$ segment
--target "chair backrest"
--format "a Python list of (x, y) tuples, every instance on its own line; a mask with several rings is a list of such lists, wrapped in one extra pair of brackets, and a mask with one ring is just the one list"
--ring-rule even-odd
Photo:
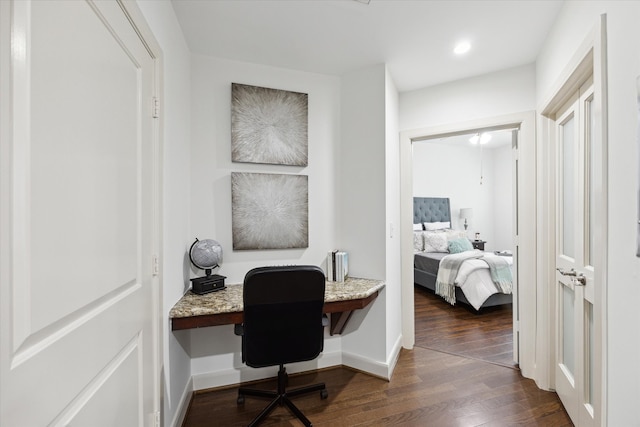
[(325, 289), (325, 276), (322, 270), (315, 266), (288, 266), (286, 267), (262, 267), (253, 269), (245, 275), (243, 293), (244, 312), (242, 346), (243, 359), (248, 366), (256, 367), (269, 366), (315, 359), (323, 349), (324, 335), (322, 320)]

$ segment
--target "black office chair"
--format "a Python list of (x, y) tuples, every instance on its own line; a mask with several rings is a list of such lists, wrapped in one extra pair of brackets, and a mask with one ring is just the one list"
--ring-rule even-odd
[(324, 333), (323, 309), (325, 288), (325, 275), (320, 268), (313, 266), (289, 266), (285, 267), (266, 267), (256, 268), (246, 273), (243, 290), (244, 316), (243, 325), (236, 325), (236, 334), (242, 335), (242, 359), (249, 367), (279, 366), (276, 392), (239, 387), (237, 403), (244, 404), (244, 395), (274, 398), (267, 407), (251, 422), (250, 426), (258, 425), (278, 405), (285, 405), (307, 426), (313, 425), (289, 398), (314, 391), (320, 391), (321, 398), (325, 399), (328, 395), (325, 384), (321, 383), (286, 391), (288, 377), (284, 365), (288, 363), (306, 361), (314, 359), (323, 351)]

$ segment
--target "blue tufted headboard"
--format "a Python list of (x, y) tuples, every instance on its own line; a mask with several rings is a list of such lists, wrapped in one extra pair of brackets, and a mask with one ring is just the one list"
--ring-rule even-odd
[(414, 213), (413, 222), (414, 224), (426, 222), (442, 222), (451, 221), (450, 203), (449, 198), (419, 197), (413, 197), (414, 205)]

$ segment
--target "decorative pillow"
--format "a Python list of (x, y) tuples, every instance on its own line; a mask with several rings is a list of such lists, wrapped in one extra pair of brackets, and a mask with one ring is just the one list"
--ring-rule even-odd
[(445, 230), (448, 240), (450, 240), (462, 238), (467, 238), (467, 232), (464, 230)]
[(423, 225), (425, 230), (429, 231), (433, 231), (445, 229), (449, 229), (450, 227), (450, 222), (424, 222)]
[(468, 238), (459, 238), (457, 239), (453, 239), (448, 242), (448, 249), (451, 254), (459, 253), (473, 250), (473, 247), (471, 243)]
[(424, 240), (424, 252), (437, 252), (446, 253), (448, 250), (447, 237), (445, 233), (441, 232), (427, 231), (423, 232)]
[(414, 231), (413, 236), (413, 240), (414, 252), (422, 252), (424, 249), (424, 241), (423, 232), (421, 231)]
[(419, 223), (415, 224), (414, 222), (413, 227), (413, 231), (422, 231), (423, 229), (423, 228), (422, 224)]

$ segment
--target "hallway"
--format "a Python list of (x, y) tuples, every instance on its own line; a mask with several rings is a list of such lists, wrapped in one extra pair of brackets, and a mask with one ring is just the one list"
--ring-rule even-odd
[[(505, 426), (516, 425), (572, 426), (571, 422), (555, 393), (539, 390), (533, 381), (522, 378), (517, 368), (510, 365), (510, 352), (502, 350), (510, 345), (503, 342), (490, 346), (498, 351), (483, 351), (471, 343), (465, 346), (464, 341), (472, 334), (479, 337), (478, 325), (484, 317), (475, 315), (463, 307), (442, 307), (436, 298), (416, 289), (416, 329), (435, 320), (428, 320), (428, 312), (439, 311), (438, 327), (456, 329), (455, 334), (431, 343), (417, 336), (414, 351), (402, 350), (392, 378), (390, 382), (344, 367), (331, 368), (290, 377), (290, 387), (324, 381), (330, 396), (324, 401), (316, 393), (294, 399), (295, 403), (316, 426), (377, 426), (392, 425), (415, 426)], [(248, 398), (243, 406), (236, 406), (237, 386), (195, 394), (183, 427), (226, 426), (244, 426), (262, 410), (268, 401)], [(285, 407), (277, 407), (263, 425), (280, 426), (300, 425)], [(510, 332), (498, 332), (511, 312), (507, 308), (508, 313), (490, 313), (493, 321), (487, 333), (499, 341), (510, 341)], [(455, 320), (456, 312), (458, 317), (470, 317), (467, 331)], [(257, 383), (267, 389), (275, 388), (275, 381), (269, 380)], [(468, 351), (467, 357), (451, 354), (455, 350), (458, 354)], [(425, 348), (423, 346), (439, 347), (442, 351)], [(456, 335), (460, 341), (455, 343)]]

